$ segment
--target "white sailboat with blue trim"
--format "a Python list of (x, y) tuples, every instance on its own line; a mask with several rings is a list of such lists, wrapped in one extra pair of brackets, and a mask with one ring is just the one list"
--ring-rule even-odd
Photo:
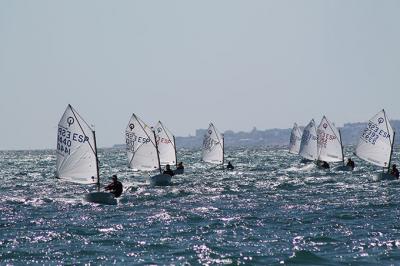
[(166, 174), (162, 174), (158, 146), (155, 131), (134, 114), (133, 113), (126, 128), (125, 133), (128, 162), (128, 167), (136, 171), (144, 171), (148, 172), (159, 171), (159, 174), (150, 176), (150, 183), (154, 185), (170, 185), (172, 176)]
[(289, 153), (294, 154), (299, 154), (301, 141), (302, 137), (302, 132), (300, 128), (298, 126), (295, 122), (291, 132), (289, 146)]
[(300, 146), (299, 155), (303, 157), (303, 161), (313, 161), (318, 159), (318, 147), (317, 136), (317, 132), (314, 119), (312, 119), (309, 123), (304, 129), (303, 131), (302, 138)]
[(355, 152), (355, 155), (361, 159), (369, 163), (383, 168), (383, 172), (377, 176), (382, 179), (392, 179), (393, 177), (389, 174), (393, 150), (394, 141), (395, 137), (395, 132), (391, 125), (384, 109), (379, 112), (369, 120), (367, 125), (360, 136)]
[(86, 122), (71, 105), (68, 105), (58, 124), (57, 147), (56, 177), (63, 180), (80, 184), (93, 185), (97, 185), (97, 192), (93, 192), (85, 195), (86, 201), (104, 204), (118, 204), (112, 193), (104, 192), (100, 192), (100, 180), (95, 131)]
[(214, 125), (215, 124), (211, 123), (210, 124), (207, 130), (204, 135), (203, 143), (202, 148), (202, 161), (213, 164), (218, 164), (223, 165), (224, 163), (224, 138), (223, 134), (220, 133)]

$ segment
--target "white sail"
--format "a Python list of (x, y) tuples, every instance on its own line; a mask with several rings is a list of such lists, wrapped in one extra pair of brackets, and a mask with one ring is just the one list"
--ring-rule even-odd
[(318, 159), (318, 148), (317, 141), (316, 128), (315, 123), (313, 118), (308, 125), (304, 128), (301, 141), (299, 154), (305, 159), (314, 160)]
[(205, 162), (216, 164), (223, 164), (224, 156), (224, 143), (223, 134), (220, 133), (211, 122), (205, 134), (202, 147), (202, 160)]
[(159, 152), (160, 164), (163, 165), (176, 165), (176, 157), (175, 138), (173, 134), (159, 121), (155, 127), (158, 147)]
[(298, 123), (294, 123), (293, 129), (292, 129), (290, 138), (289, 149), (289, 153), (295, 154), (299, 154), (300, 146), (301, 141), (302, 133), (300, 129), (297, 124)]
[(133, 114), (128, 124), (125, 132), (127, 152), (128, 158), (128, 166), (133, 169), (136, 170), (150, 171), (159, 169), (159, 159), (158, 157), (154, 133), (151, 127), (147, 126), (143, 121), (134, 114)]
[(318, 159), (322, 161), (331, 162), (338, 162), (343, 161), (343, 157), (342, 144), (341, 137), (338, 129), (324, 116), (321, 121), (319, 126), (317, 130), (318, 150)]
[(394, 139), (394, 132), (391, 126), (384, 110), (382, 110), (370, 119), (367, 126), (362, 133), (359, 140), (355, 153), (358, 157), (372, 164), (383, 167), (389, 167), (393, 141)]
[(58, 178), (77, 183), (86, 184), (92, 184), (97, 183), (98, 177), (95, 141), (94, 133), (92, 129), (76, 111), (71, 105), (68, 105), (58, 125), (57, 148), (57, 166), (56, 174)]

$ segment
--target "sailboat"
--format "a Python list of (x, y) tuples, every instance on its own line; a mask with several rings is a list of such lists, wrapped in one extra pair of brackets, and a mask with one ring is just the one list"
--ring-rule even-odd
[(317, 132), (314, 119), (312, 119), (309, 123), (304, 129), (303, 131), (302, 138), (300, 146), (299, 155), (303, 157), (303, 162), (308, 161), (313, 161), (318, 159), (318, 149), (317, 136)]
[(128, 167), (138, 171), (153, 171), (157, 170), (161, 173), (150, 177), (150, 182), (154, 185), (169, 185), (171, 182), (171, 175), (162, 174), (158, 146), (156, 139), (156, 135), (153, 129), (147, 125), (138, 117), (134, 113), (132, 115), (126, 129), (125, 133), (127, 149), (128, 163)]
[(224, 163), (224, 138), (223, 134), (220, 133), (213, 124), (211, 122), (204, 136), (202, 148), (202, 161), (209, 163), (223, 165)]
[[(173, 165), (177, 165), (177, 158), (175, 138), (173, 134), (167, 129), (161, 121), (158, 121), (158, 122), (155, 128), (156, 130), (156, 139), (159, 152), (160, 162), (160, 166), (164, 166), (168, 164), (172, 166)], [(174, 174), (183, 174), (184, 170), (185, 169), (176, 169), (175, 171), (174, 169)]]
[(93, 192), (85, 195), (86, 200), (90, 202), (115, 205), (117, 201), (111, 193), (107, 192), (100, 192), (100, 181), (95, 132), (85, 121), (71, 105), (68, 105), (58, 124), (57, 149), (57, 153), (56, 176), (60, 179), (76, 183), (88, 185), (92, 184), (97, 186), (97, 192)]
[(318, 160), (328, 162), (342, 162), (343, 166), (334, 169), (338, 170), (352, 170), (344, 165), (344, 161), (343, 148), (340, 130), (337, 129), (336, 126), (327, 119), (324, 115), (318, 127), (317, 132), (318, 154)]
[(374, 165), (382, 167), (383, 169), (387, 168), (387, 172), (383, 171), (379, 176), (379, 178), (384, 179), (392, 179), (393, 177), (389, 174), (390, 168), (391, 159), (393, 151), (395, 132), (389, 122), (384, 109), (383, 109), (370, 119), (366, 127), (363, 131), (359, 139), (358, 144), (355, 151), (355, 155), (361, 159), (365, 161)]
[(291, 132), (290, 138), (289, 149), (289, 153), (295, 154), (299, 154), (301, 140), (302, 138), (302, 133), (300, 129), (297, 124), (295, 122)]

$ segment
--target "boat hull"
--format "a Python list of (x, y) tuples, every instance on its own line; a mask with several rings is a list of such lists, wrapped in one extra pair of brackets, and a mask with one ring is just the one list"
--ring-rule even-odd
[(166, 186), (171, 184), (171, 182), (172, 176), (164, 174), (158, 174), (160, 175), (151, 176), (150, 179), (150, 183), (155, 186)]
[(353, 168), (352, 168), (348, 166), (342, 166), (344, 165), (336, 167), (333, 169), (336, 171), (353, 171)]
[(106, 192), (92, 192), (85, 195), (85, 200), (92, 203), (104, 204), (105, 205), (117, 205), (117, 200), (112, 193)]
[(308, 159), (302, 158), (300, 162), (302, 164), (308, 164), (313, 162), (313, 161)]
[(175, 169), (174, 172), (175, 176), (176, 175), (184, 174), (184, 169)]
[(398, 179), (394, 176), (390, 174), (385, 172), (383, 174), (382, 172), (377, 174), (376, 173), (375, 179), (376, 181), (383, 180), (396, 180)]

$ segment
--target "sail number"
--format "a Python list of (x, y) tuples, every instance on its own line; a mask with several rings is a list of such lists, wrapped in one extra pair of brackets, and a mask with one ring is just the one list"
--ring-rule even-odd
[(318, 145), (321, 147), (326, 148), (328, 141), (332, 141), (336, 139), (336, 136), (334, 135), (329, 134), (324, 132), (325, 131), (319, 130), (318, 131)]
[(171, 142), (171, 140), (164, 138), (157, 138), (157, 144), (161, 144), (159, 143), (166, 144), (170, 144)]
[(72, 133), (71, 131), (64, 129), (66, 128), (59, 127), (58, 129), (57, 144), (57, 150), (63, 153), (70, 155), (71, 151), (71, 147), (74, 141), (75, 142), (84, 143), (87, 141), (89, 141), (89, 137), (76, 133)]
[(141, 143), (142, 144), (146, 144), (150, 142), (150, 138), (147, 138), (139, 136), (139, 137), (134, 133), (130, 132), (126, 132), (126, 141), (127, 149), (133, 152), (134, 150), (135, 142)]
[(205, 137), (203, 143), (203, 148), (207, 150), (211, 151), (212, 148), (220, 142), (218, 142), (216, 141), (210, 137)]
[(308, 145), (308, 144), (310, 140), (311, 139), (315, 141), (316, 139), (317, 141), (317, 137), (312, 135), (308, 130), (305, 130), (302, 136), (302, 142), (307, 145)]
[(390, 134), (379, 128), (377, 125), (370, 121), (368, 124), (368, 127), (364, 130), (362, 135), (361, 138), (362, 139), (366, 142), (368, 142), (374, 145), (380, 136), (384, 138), (389, 138), (390, 136)]

